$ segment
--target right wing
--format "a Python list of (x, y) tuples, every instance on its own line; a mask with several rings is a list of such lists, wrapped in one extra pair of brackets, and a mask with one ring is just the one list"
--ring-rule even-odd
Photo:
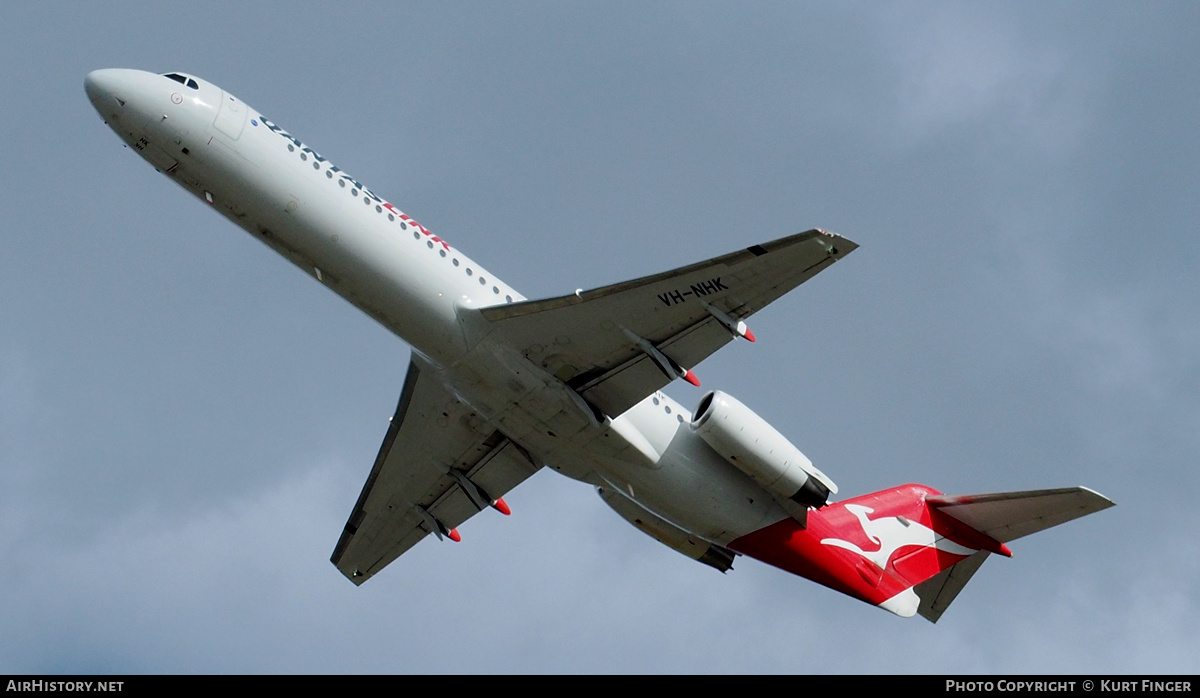
[(856, 243), (837, 235), (815, 229), (662, 273), (561, 297), (485, 307), (478, 312), (489, 321), (496, 334), (528, 359), (571, 387), (593, 409), (614, 418), (696, 365), (745, 330), (743, 320), (856, 249)]
[(424, 374), (415, 359), (410, 366), (398, 406), (369, 476), (331, 557), (335, 566), (358, 586), (430, 533), (442, 537), (538, 470), (529, 455), (442, 387), (436, 379)]

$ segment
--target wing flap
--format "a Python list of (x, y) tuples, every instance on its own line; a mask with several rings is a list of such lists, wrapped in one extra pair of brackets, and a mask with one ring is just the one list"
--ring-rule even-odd
[(733, 340), (733, 336), (720, 323), (710, 316), (687, 330), (671, 338), (662, 344), (663, 350), (685, 366), (695, 366), (718, 349)]

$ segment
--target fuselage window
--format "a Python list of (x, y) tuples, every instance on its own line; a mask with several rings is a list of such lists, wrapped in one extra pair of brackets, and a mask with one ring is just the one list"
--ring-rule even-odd
[(420, 235), (419, 232), (415, 231), (413, 233), (414, 240), (418, 240), (420, 239)]
[(473, 272), (471, 268), (466, 268), (466, 274), (469, 276), (473, 275)]
[(370, 205), (371, 202), (369, 198), (364, 196), (363, 201), (365, 205)]
[(406, 230), (407, 229), (407, 225), (403, 222), (402, 223), (401, 221), (400, 226), (402, 230)]
[(440, 249), (439, 252), (440, 256), (444, 258), (447, 256), (446, 250), (444, 249)]
[(460, 264), (459, 260), (455, 257), (452, 261), (453, 266), (458, 267)]
[(382, 211), (382, 207), (378, 205), (377, 204), (375, 208), (377, 213), (381, 213)]
[(357, 196), (358, 192), (358, 190), (354, 188), (352, 188), (351, 192), (352, 196)]
[(493, 293), (498, 295), (499, 294), (499, 290), (498, 287), (494, 286), (493, 287)]
[(394, 222), (395, 218), (394, 215), (389, 213), (388, 216), (389, 223), (390, 222)]
[(303, 153), (300, 154), (300, 159), (303, 161), (307, 161), (307, 155)]
[(346, 180), (339, 180), (339, 187), (340, 185), (343, 189), (346, 186), (345, 181)]
[(327, 178), (332, 179), (333, 175), (332, 174), (332, 170), (327, 170), (326, 173)]
[(314, 161), (313, 163), (313, 167), (315, 170), (319, 170), (320, 166), (319, 162)]
[(506, 295), (505, 298), (506, 302), (510, 303), (513, 302), (513, 297), (512, 299), (511, 295)]
[(433, 249), (434, 245), (432, 241), (427, 241), (427, 246), (429, 249)]
[(290, 153), (295, 151), (295, 149), (294, 145), (290, 144), (287, 146)]
[(479, 277), (479, 281), (481, 285), (485, 285), (486, 287), (486, 279), (483, 277)]

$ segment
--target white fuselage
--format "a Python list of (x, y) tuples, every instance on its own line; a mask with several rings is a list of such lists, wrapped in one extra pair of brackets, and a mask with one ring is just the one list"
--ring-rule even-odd
[(453, 393), (541, 462), (575, 479), (615, 489), (692, 534), (721, 545), (790, 516), (762, 488), (707, 447), (689, 427), (690, 412), (660, 392), (604, 424), (588, 418), (564, 384), (525, 358), (518, 349), (496, 341), (478, 308), (525, 300), (518, 292), (266, 118), (216, 86), (181, 74), (183, 81), (135, 70), (102, 70), (88, 76), (87, 91), (98, 112), (123, 140), (163, 173), (409, 343), (417, 359)]

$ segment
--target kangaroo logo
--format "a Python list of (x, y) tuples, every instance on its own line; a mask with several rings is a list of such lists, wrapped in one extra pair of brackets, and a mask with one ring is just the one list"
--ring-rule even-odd
[(895, 552), (902, 547), (911, 546), (932, 547), (952, 554), (966, 556), (973, 554), (976, 550), (959, 545), (942, 536), (920, 523), (898, 516), (891, 516), (869, 519), (866, 514), (873, 513), (873, 508), (855, 504), (847, 504), (845, 508), (855, 515), (868, 539), (880, 547), (875, 551), (865, 551), (849, 541), (837, 538), (826, 538), (820, 541), (824, 545), (830, 545), (848, 550), (876, 564), (884, 570)]

